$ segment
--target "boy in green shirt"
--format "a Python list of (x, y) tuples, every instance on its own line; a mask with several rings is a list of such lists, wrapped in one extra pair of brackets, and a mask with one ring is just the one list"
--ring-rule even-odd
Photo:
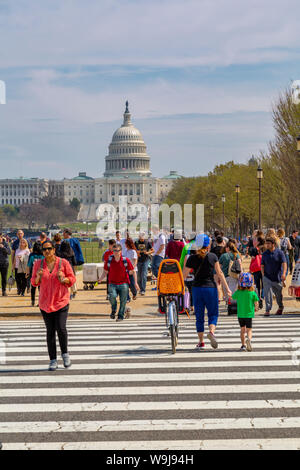
[[(252, 347), (251, 343), (252, 337), (252, 319), (255, 315), (255, 313), (258, 309), (259, 303), (259, 299), (254, 289), (253, 284), (253, 276), (249, 273), (241, 273), (239, 279), (239, 283), (238, 290), (233, 294), (232, 299), (237, 300), (237, 314), (241, 330), (240, 334), (242, 345), (240, 351), (252, 351)], [(247, 333), (247, 339), (246, 336), (246, 331)]]

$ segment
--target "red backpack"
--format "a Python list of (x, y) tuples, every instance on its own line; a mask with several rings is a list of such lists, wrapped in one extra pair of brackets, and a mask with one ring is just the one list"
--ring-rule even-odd
[(250, 268), (249, 268), (251, 273), (253, 273), (261, 271), (261, 264), (262, 256), (263, 255), (259, 254), (255, 256), (256, 257), (252, 259), (250, 264)]

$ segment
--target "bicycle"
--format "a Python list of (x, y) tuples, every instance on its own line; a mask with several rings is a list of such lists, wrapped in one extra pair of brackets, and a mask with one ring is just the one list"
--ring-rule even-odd
[(176, 352), (176, 348), (178, 344), (178, 338), (179, 322), (178, 309), (176, 301), (175, 301), (171, 295), (171, 299), (168, 299), (168, 306), (167, 313), (165, 316), (167, 329), (169, 329), (171, 340), (172, 353), (175, 354)]
[(160, 266), (157, 281), (157, 287), (159, 310), (165, 317), (166, 326), (171, 340), (172, 353), (175, 354), (178, 343), (179, 319), (179, 313), (184, 313), (184, 283), (180, 266), (177, 260), (169, 260), (163, 260)]

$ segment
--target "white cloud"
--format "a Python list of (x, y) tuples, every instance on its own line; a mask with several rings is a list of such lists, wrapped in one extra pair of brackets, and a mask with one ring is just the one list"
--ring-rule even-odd
[(52, 70), (41, 70), (32, 72), (32, 80), (24, 85), (24, 98), (32, 104), (33, 110), (36, 106), (43, 114), (65, 120), (71, 123), (87, 123), (106, 122), (116, 120), (121, 120), (124, 109), (125, 100), (128, 99), (134, 118), (155, 117), (168, 115), (197, 113), (218, 114), (240, 111), (269, 111), (271, 100), (275, 97), (272, 89), (266, 91), (264, 86), (260, 91), (255, 83), (246, 87), (244, 84), (227, 85), (217, 88), (199, 84), (192, 84), (184, 81), (175, 83), (164, 79), (156, 79), (151, 82), (135, 84), (120, 83), (117, 88), (113, 86), (105, 91), (92, 93), (75, 87), (58, 85), (53, 80), (59, 78), (60, 74)]
[[(134, 124), (143, 132), (152, 160), (153, 172), (157, 175), (166, 174), (172, 165), (182, 173), (190, 174), (184, 157), (188, 151), (190, 168), (195, 167), (201, 157), (203, 171), (212, 169), (215, 163), (233, 158), (244, 160), (264, 146), (271, 135), (270, 121), (266, 115), (259, 116), (250, 114), (244, 121), (234, 113), (240, 110), (250, 113), (259, 111), (268, 112), (277, 93), (278, 80), (269, 89), (261, 76), (256, 79), (253, 75), (257, 64), (274, 63), (275, 77), (278, 64), (288, 60), (299, 61), (298, 22), (300, 10), (299, 0), (250, 0), (246, 2), (239, 0), (91, 0), (17, 0), (0, 4), (0, 19), (1, 69), (9, 68), (12, 82), (8, 81), (8, 104), (1, 107), (0, 124), (0, 157), (6, 172), (12, 174), (16, 170), (6, 165), (8, 159), (25, 159), (27, 175), (60, 177), (73, 176), (80, 170), (86, 170), (93, 176), (99, 176), (113, 131), (121, 123), (126, 98), (129, 102)], [(251, 64), (252, 75), (248, 82), (244, 77), (239, 83), (238, 70), (231, 69), (233, 79), (227, 78), (223, 86), (211, 73), (223, 74), (225, 65)], [(202, 80), (201, 69), (191, 78), (187, 66), (209, 66), (206, 78)], [(176, 67), (185, 72), (176, 80), (172, 78), (172, 69)], [(211, 115), (211, 119), (202, 117), (188, 118), (191, 113)], [(96, 69), (84, 67), (89, 65), (107, 65)], [(132, 79), (132, 74), (140, 75), (138, 79)], [(229, 116), (218, 117), (226, 112)], [(94, 85), (99, 78), (99, 87)], [(164, 68), (164, 73), (156, 72)], [(11, 90), (16, 82), (16, 90)], [(194, 80), (198, 73), (199, 81)]]
[(0, 21), (0, 43), (5, 45), (5, 50), (2, 56), (2, 67), (27, 65), (50, 66), (73, 64), (121, 64), (178, 66), (193, 65), (222, 65), (284, 60), (299, 57), (298, 30), (298, 22), (300, 7), (298, 0), (252, 0), (245, 2), (238, 0), (157, 0), (148, 1), (138, 0), (73, 0), (46, 0), (42, 2), (35, 0), (22, 0), (9, 3), (10, 13), (3, 12)]

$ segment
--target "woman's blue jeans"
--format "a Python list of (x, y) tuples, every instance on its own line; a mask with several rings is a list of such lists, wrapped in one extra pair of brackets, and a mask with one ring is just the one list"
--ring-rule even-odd
[(205, 308), (207, 309), (208, 321), (208, 325), (217, 325), (218, 318), (219, 314), (219, 305), (217, 288), (209, 287), (193, 287), (192, 290), (194, 309), (196, 317), (196, 329), (198, 333), (204, 333), (205, 313)]

